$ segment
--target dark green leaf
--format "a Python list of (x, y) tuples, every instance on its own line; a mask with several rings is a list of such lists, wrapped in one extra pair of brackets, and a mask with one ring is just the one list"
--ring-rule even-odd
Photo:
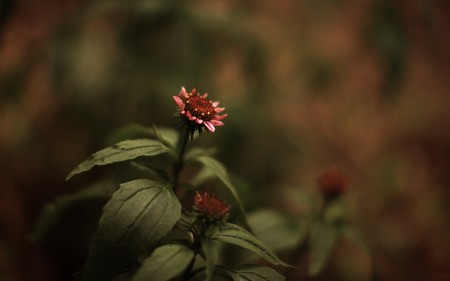
[(309, 265), (308, 272), (312, 275), (318, 274), (323, 268), (335, 244), (338, 237), (337, 229), (331, 225), (321, 221), (317, 221), (312, 227), (310, 235), (311, 239), (310, 241), (311, 245), (311, 249)]
[(216, 153), (216, 149), (214, 148), (208, 148), (192, 147), (186, 152), (185, 159), (189, 160), (197, 158), (203, 156), (210, 157)]
[(283, 276), (273, 269), (265, 266), (253, 265), (245, 265), (232, 268), (225, 268), (223, 267), (217, 268), (218, 273), (222, 275), (225, 274), (232, 278), (233, 281), (283, 281), (285, 280), (284, 276)]
[(213, 241), (210, 237), (206, 237), (201, 241), (202, 243), (202, 248), (206, 257), (206, 265), (205, 274), (206, 276), (204, 281), (208, 281), (211, 280), (213, 273), (215, 267), (218, 261), (218, 251), (217, 244), (216, 246), (214, 239)]
[(84, 280), (106, 281), (126, 271), (135, 263), (138, 256), (143, 254), (150, 248), (154, 246), (169, 233), (181, 216), (181, 204), (173, 192), (171, 184), (144, 179), (138, 179), (121, 185), (120, 189), (116, 191), (110, 201), (105, 205), (103, 215), (100, 221), (98, 230), (94, 237), (83, 276)]
[(250, 231), (250, 226), (249, 226), (245, 215), (245, 211), (241, 200), (237, 192), (228, 175), (226, 168), (220, 162), (215, 159), (211, 157), (205, 156), (200, 156), (192, 159), (201, 163), (211, 170), (225, 185), (232, 195), (237, 204), (240, 216), (245, 227)]
[(203, 166), (197, 173), (194, 178), (191, 179), (191, 184), (197, 186), (203, 183), (208, 180), (210, 180), (214, 178), (216, 178), (216, 176), (213, 171), (205, 166)]
[(254, 232), (255, 236), (259, 238), (263, 243), (270, 247), (273, 251), (291, 249), (300, 243), (306, 238), (307, 230), (307, 224), (295, 222), (284, 215), (272, 209), (259, 209), (248, 214), (248, 221)]
[(72, 194), (63, 195), (57, 198), (53, 203), (49, 203), (45, 205), (33, 229), (32, 236), (35, 241), (40, 241), (56, 222), (57, 223), (67, 210), (75, 205), (88, 200), (101, 199), (109, 199), (117, 185), (112, 182), (108, 181), (94, 184)]
[(277, 257), (275, 253), (269, 248), (249, 232), (235, 224), (227, 223), (225, 225), (220, 227), (219, 230), (211, 235), (211, 238), (227, 243), (236, 245), (242, 247), (251, 251), (265, 259), (267, 261), (275, 265), (289, 266)]
[(113, 278), (112, 281), (131, 281), (133, 277), (133, 272), (128, 272), (121, 274)]
[(367, 242), (362, 234), (357, 228), (348, 225), (346, 226), (341, 228), (341, 231), (342, 235), (352, 241), (359, 246), (364, 250), (370, 255), (370, 249)]
[(156, 177), (164, 181), (169, 181), (170, 177), (166, 170), (162, 168), (161, 167), (160, 165), (149, 163), (144, 162), (142, 163), (138, 161), (131, 161), (129, 166), (138, 172), (143, 175), (138, 178), (146, 178), (155, 179), (155, 176)]
[(371, 250), (369, 245), (362, 233), (361, 234), (360, 230), (354, 227), (350, 226), (347, 225), (347, 226), (342, 227), (341, 232), (343, 236), (349, 239), (359, 246), (366, 252), (370, 259), (371, 263), (371, 276), (370, 280), (375, 280), (373, 281), (379, 280), (378, 274), (374, 257)]
[(137, 139), (135, 140), (127, 140), (116, 144), (99, 151), (90, 156), (89, 158), (75, 168), (68, 176), (66, 180), (70, 179), (73, 176), (80, 173), (85, 172), (91, 169), (95, 166), (101, 166), (131, 160), (141, 156), (153, 156), (164, 153), (168, 153), (176, 158), (175, 152), (159, 141), (148, 139)]
[(131, 281), (164, 281), (172, 279), (182, 273), (193, 260), (194, 256), (194, 252), (191, 249), (184, 245), (178, 244), (168, 244), (157, 248), (145, 261)]
[(105, 146), (109, 146), (119, 142), (126, 140), (135, 139), (143, 139), (150, 138), (154, 135), (153, 134), (152, 128), (141, 126), (143, 125), (135, 124), (132, 124), (125, 126), (116, 130), (111, 134), (110, 134), (105, 142)]
[(179, 136), (178, 132), (172, 129), (166, 128), (160, 128), (158, 129), (154, 124), (153, 128), (153, 132), (156, 138), (167, 146), (173, 149), (175, 149), (176, 148), (179, 137)]

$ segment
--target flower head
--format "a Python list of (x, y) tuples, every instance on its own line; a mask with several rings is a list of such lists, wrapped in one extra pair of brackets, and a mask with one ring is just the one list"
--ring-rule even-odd
[(195, 196), (195, 202), (194, 209), (198, 214), (199, 217), (209, 222), (219, 222), (224, 220), (227, 216), (231, 207), (231, 206), (224, 201), (218, 198), (213, 194), (211, 195), (206, 192), (201, 195), (198, 191)]
[(173, 96), (173, 98), (180, 110), (180, 115), (184, 116), (187, 124), (190, 126), (191, 131), (191, 135), (197, 130), (200, 134), (205, 127), (209, 132), (213, 133), (216, 126), (222, 126), (225, 124), (221, 121), (229, 115), (227, 114), (218, 115), (226, 109), (218, 106), (220, 102), (208, 100), (206, 98), (208, 94), (201, 95), (194, 89), (188, 94), (183, 86), (178, 96)]
[(347, 179), (344, 175), (342, 171), (334, 167), (332, 167), (323, 171), (321, 175), (317, 178), (317, 183), (321, 193), (327, 200), (337, 198), (346, 191), (348, 187), (347, 183)]

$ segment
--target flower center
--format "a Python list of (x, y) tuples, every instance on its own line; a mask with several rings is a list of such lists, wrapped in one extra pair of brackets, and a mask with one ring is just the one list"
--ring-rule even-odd
[(191, 115), (205, 121), (208, 121), (215, 117), (217, 114), (213, 105), (212, 106), (212, 102), (207, 100), (203, 97), (202, 97), (198, 94), (189, 94), (186, 98), (186, 106)]

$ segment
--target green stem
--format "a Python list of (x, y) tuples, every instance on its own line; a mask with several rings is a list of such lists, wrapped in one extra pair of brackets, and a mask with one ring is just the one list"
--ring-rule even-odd
[(196, 260), (197, 254), (196, 252), (193, 258), (184, 272), (180, 280), (183, 281), (187, 281), (191, 279), (192, 277), (191, 273)]
[(176, 163), (174, 164), (173, 175), (173, 182), (176, 188), (177, 184), (178, 186), (180, 173), (184, 165), (184, 158), (185, 152), (189, 138), (190, 133), (189, 126), (186, 126), (185, 129), (184, 133), (180, 138), (178, 144), (178, 159)]
[(193, 269), (197, 255), (201, 251), (202, 247), (201, 242), (202, 237), (204, 236), (208, 228), (204, 225), (201, 223), (198, 225), (200, 229), (199, 228), (198, 230), (196, 226), (192, 226), (194, 227), (194, 240), (191, 246), (195, 254), (192, 260), (184, 272), (180, 280), (183, 281), (187, 281), (191, 279), (194, 275), (198, 273), (198, 271)]

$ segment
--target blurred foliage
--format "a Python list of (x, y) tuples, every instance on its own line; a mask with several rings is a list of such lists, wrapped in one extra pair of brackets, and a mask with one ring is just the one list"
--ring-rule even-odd
[[(381, 280), (446, 280), (450, 278), (447, 262), (450, 258), (449, 211), (450, 132), (448, 126), (450, 39), (446, 34), (450, 23), (447, 13), (449, 5), (443, 0), (423, 1), (306, 1), (200, 0), (187, 2), (174, 0), (102, 1), (1, 0), (0, 5), (0, 184), (0, 280), (67, 280), (84, 262), (90, 238), (96, 227), (102, 202), (90, 202), (66, 211), (70, 219), (41, 244), (30, 242), (31, 229), (44, 205), (59, 195), (73, 192), (105, 175), (101, 169), (68, 183), (64, 181), (68, 173), (91, 153), (103, 147), (113, 132), (130, 123), (175, 127), (181, 126), (172, 117), (176, 107), (171, 98), (183, 86), (210, 93), (210, 97), (220, 101), (230, 115), (224, 128), (197, 141), (219, 148), (218, 156), (234, 175), (242, 179), (241, 196), (248, 211), (264, 206), (300, 218), (308, 208), (309, 201), (293, 194), (316, 192), (315, 179), (323, 168), (336, 165), (349, 172), (350, 189), (345, 198), (352, 221), (361, 227), (374, 251)], [(344, 242), (332, 254), (329, 265), (313, 280), (366, 280), (371, 262), (364, 258), (354, 259), (362, 253)]]
[(367, 42), (375, 51), (379, 57), (383, 72), (384, 78), (384, 92), (391, 95), (398, 92), (395, 91), (399, 85), (403, 75), (405, 64), (405, 60), (407, 49), (407, 37), (405, 27), (401, 18), (400, 12), (395, 3), (391, 1), (383, 1), (374, 7), (366, 32)]

